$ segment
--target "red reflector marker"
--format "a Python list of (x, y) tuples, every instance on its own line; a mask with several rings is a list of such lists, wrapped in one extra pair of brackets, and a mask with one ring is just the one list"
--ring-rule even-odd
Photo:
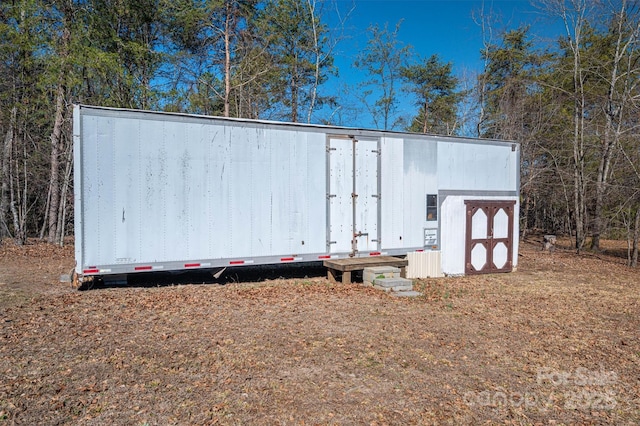
[(190, 268), (199, 267), (202, 265), (199, 263), (186, 263), (188, 264), (184, 264), (185, 269), (186, 268)]
[(152, 266), (138, 266), (133, 269), (136, 271), (145, 271), (152, 270)]
[(332, 257), (329, 255), (322, 255), (317, 257), (320, 259), (329, 259)]
[(418, 250), (415, 251), (417, 252), (424, 252), (424, 250), (420, 249)]
[(372, 252), (368, 254), (371, 256), (380, 256), (381, 253), (379, 252)]
[(95, 269), (94, 268), (90, 269), (87, 269), (83, 270), (83, 274), (94, 274), (99, 273), (99, 269)]
[(285, 258), (281, 258), (280, 260), (281, 262), (285, 262), (294, 261), (294, 257), (287, 257)]
[(238, 260), (234, 261), (230, 261), (229, 264), (232, 265), (238, 265), (243, 264), (246, 262), (243, 260)]

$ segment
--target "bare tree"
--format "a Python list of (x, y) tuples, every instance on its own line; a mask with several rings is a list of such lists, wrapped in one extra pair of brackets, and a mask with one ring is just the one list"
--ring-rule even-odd
[(10, 178), (11, 160), (14, 141), (17, 107), (14, 105), (11, 110), (7, 131), (5, 135), (3, 146), (2, 155), (0, 159), (0, 167), (2, 179), (2, 183), (0, 191), (0, 242), (4, 238), (12, 235), (6, 222), (6, 218), (9, 206), (10, 188)]
[(603, 215), (604, 197), (610, 173), (612, 160), (622, 129), (622, 120), (633, 89), (637, 83), (640, 72), (640, 68), (634, 66), (638, 48), (638, 37), (640, 30), (640, 22), (637, 16), (630, 15), (628, 10), (630, 6), (627, 0), (621, 0), (620, 9), (613, 12), (612, 30), (615, 35), (614, 51), (609, 64), (605, 64), (610, 68), (606, 97), (602, 108), (605, 116), (605, 125), (595, 186), (595, 202), (593, 222), (592, 249), (600, 250), (600, 237), (603, 230)]
[(552, 15), (560, 18), (563, 22), (566, 34), (566, 41), (572, 56), (573, 104), (573, 132), (572, 139), (574, 194), (575, 246), (577, 253), (584, 247), (586, 228), (586, 192), (585, 169), (585, 109), (586, 105), (585, 92), (585, 73), (582, 56), (583, 32), (587, 23), (587, 19), (595, 3), (591, 0), (544, 0), (540, 2), (542, 8)]

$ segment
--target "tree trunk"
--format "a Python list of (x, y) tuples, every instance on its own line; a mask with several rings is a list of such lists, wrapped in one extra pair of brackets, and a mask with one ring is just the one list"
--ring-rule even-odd
[(60, 160), (62, 132), (64, 120), (64, 87), (60, 84), (57, 89), (56, 102), (53, 130), (51, 135), (50, 172), (50, 180), (49, 184), (51, 197), (50, 201), (48, 217), (48, 241), (52, 243), (56, 242), (58, 218), (58, 211), (60, 200)]
[(313, 51), (315, 56), (314, 67), (314, 80), (311, 89), (311, 96), (307, 117), (307, 123), (311, 123), (312, 115), (316, 105), (317, 99), (317, 90), (320, 83), (320, 73), (321, 51), (320, 51), (315, 13), (315, 7), (316, 3), (315, 0), (307, 0), (312, 27), (313, 35)]
[[(14, 233), (14, 237), (17, 244), (21, 245), (25, 242), (26, 238), (26, 234), (21, 224), (19, 213), (16, 206), (16, 192), (14, 186), (13, 166), (10, 170), (9, 180), (10, 196), (10, 210), (12, 215), (13, 221)], [(17, 166), (16, 168), (16, 172), (19, 173)], [(18, 196), (20, 191), (20, 188), (18, 188)]]
[(298, 89), (296, 77), (297, 77), (297, 68), (294, 64), (290, 81), (290, 87), (291, 117), (291, 122), (298, 122)]
[(640, 206), (638, 206), (636, 211), (634, 227), (633, 242), (632, 249), (631, 266), (635, 268), (638, 264), (639, 239), (640, 237)]
[(574, 202), (575, 224), (576, 233), (575, 238), (575, 247), (578, 254), (584, 245), (585, 215), (586, 211), (584, 195), (584, 157), (583, 134), (583, 109), (584, 102), (582, 93), (577, 93), (582, 91), (581, 77), (578, 74), (578, 70), (576, 69), (575, 81), (576, 97), (574, 108), (574, 125), (573, 148), (574, 188)]
[(225, 0), (225, 12), (224, 35), (225, 63), (224, 61), (224, 83), (225, 83), (223, 104), (224, 102), (224, 117), (230, 117), (230, 105), (231, 83), (231, 42), (230, 37), (232, 13), (231, 6), (231, 0)]
[(612, 135), (613, 129), (613, 124), (612, 117), (607, 113), (607, 121), (604, 138), (602, 153), (599, 164), (596, 183), (596, 192), (593, 223), (593, 232), (592, 236), (591, 249), (596, 251), (600, 251), (600, 237), (603, 225), (602, 216), (605, 190), (608, 178), (613, 150), (615, 143), (615, 139)]
[(9, 185), (10, 179), (11, 155), (13, 147), (15, 124), (16, 123), (17, 107), (13, 105), (9, 122), (9, 127), (5, 136), (3, 147), (2, 156), (0, 160), (0, 166), (2, 181), (0, 196), (0, 243), (3, 238), (10, 236), (10, 234), (6, 219), (9, 206), (9, 194), (10, 190)]
[(73, 144), (69, 143), (66, 151), (65, 160), (65, 166), (64, 179), (62, 185), (60, 208), (58, 213), (59, 217), (58, 224), (58, 243), (61, 247), (64, 242), (67, 207), (67, 198), (71, 180), (73, 160)]
[(625, 19), (626, 1), (622, 1), (618, 22), (616, 46), (612, 61), (612, 66), (604, 109), (606, 119), (602, 151), (598, 169), (596, 184), (596, 194), (594, 211), (593, 234), (591, 248), (596, 251), (600, 251), (600, 235), (602, 231), (603, 224), (602, 217), (604, 199), (614, 148), (618, 141), (618, 135), (615, 126), (614, 119), (619, 119), (622, 113), (624, 106), (624, 95), (620, 104), (616, 104), (616, 85), (620, 77), (618, 72), (618, 68), (631, 41), (635, 41), (635, 32), (632, 33), (627, 44), (623, 39), (625, 32), (623, 26)]
[(424, 108), (424, 118), (423, 116), (424, 121), (423, 126), (422, 133), (426, 134), (428, 129), (428, 111), (429, 103), (426, 99), (425, 101)]

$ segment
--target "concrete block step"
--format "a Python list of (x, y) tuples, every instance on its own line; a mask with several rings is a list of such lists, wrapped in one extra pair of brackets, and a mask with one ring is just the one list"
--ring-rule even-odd
[(400, 273), (400, 268), (391, 266), (375, 266), (373, 267), (368, 267), (364, 268), (364, 271), (369, 271), (373, 273), (379, 274), (390, 273)]
[(404, 291), (390, 292), (391, 295), (395, 297), (417, 297), (423, 294), (419, 292), (411, 290), (412, 291)]
[(397, 277), (392, 278), (378, 278), (374, 279), (373, 284), (383, 287), (389, 287), (408, 286), (413, 287), (413, 280)]
[(375, 279), (386, 278), (400, 278), (400, 268), (395, 267), (383, 266), (378, 267), (372, 267), (364, 268), (363, 273), (363, 282), (368, 285), (372, 285)]
[(409, 286), (403, 285), (404, 286), (385, 287), (374, 284), (373, 288), (387, 292), (393, 292), (391, 293), (397, 292), (410, 291), (413, 289), (413, 285)]

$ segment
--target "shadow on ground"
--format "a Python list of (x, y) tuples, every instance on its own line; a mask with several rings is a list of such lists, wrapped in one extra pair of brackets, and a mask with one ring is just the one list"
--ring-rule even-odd
[(222, 285), (236, 283), (262, 282), (266, 280), (289, 279), (301, 279), (325, 277), (327, 272), (321, 262), (306, 262), (294, 264), (231, 267), (226, 269), (216, 279), (215, 274), (219, 272), (220, 268), (209, 270), (162, 272), (150, 272), (131, 274), (124, 276), (119, 276), (113, 279), (109, 277), (96, 279), (92, 282), (86, 282), (80, 290), (88, 290), (100, 288), (129, 287), (158, 287), (176, 285), (199, 284), (215, 284)]

